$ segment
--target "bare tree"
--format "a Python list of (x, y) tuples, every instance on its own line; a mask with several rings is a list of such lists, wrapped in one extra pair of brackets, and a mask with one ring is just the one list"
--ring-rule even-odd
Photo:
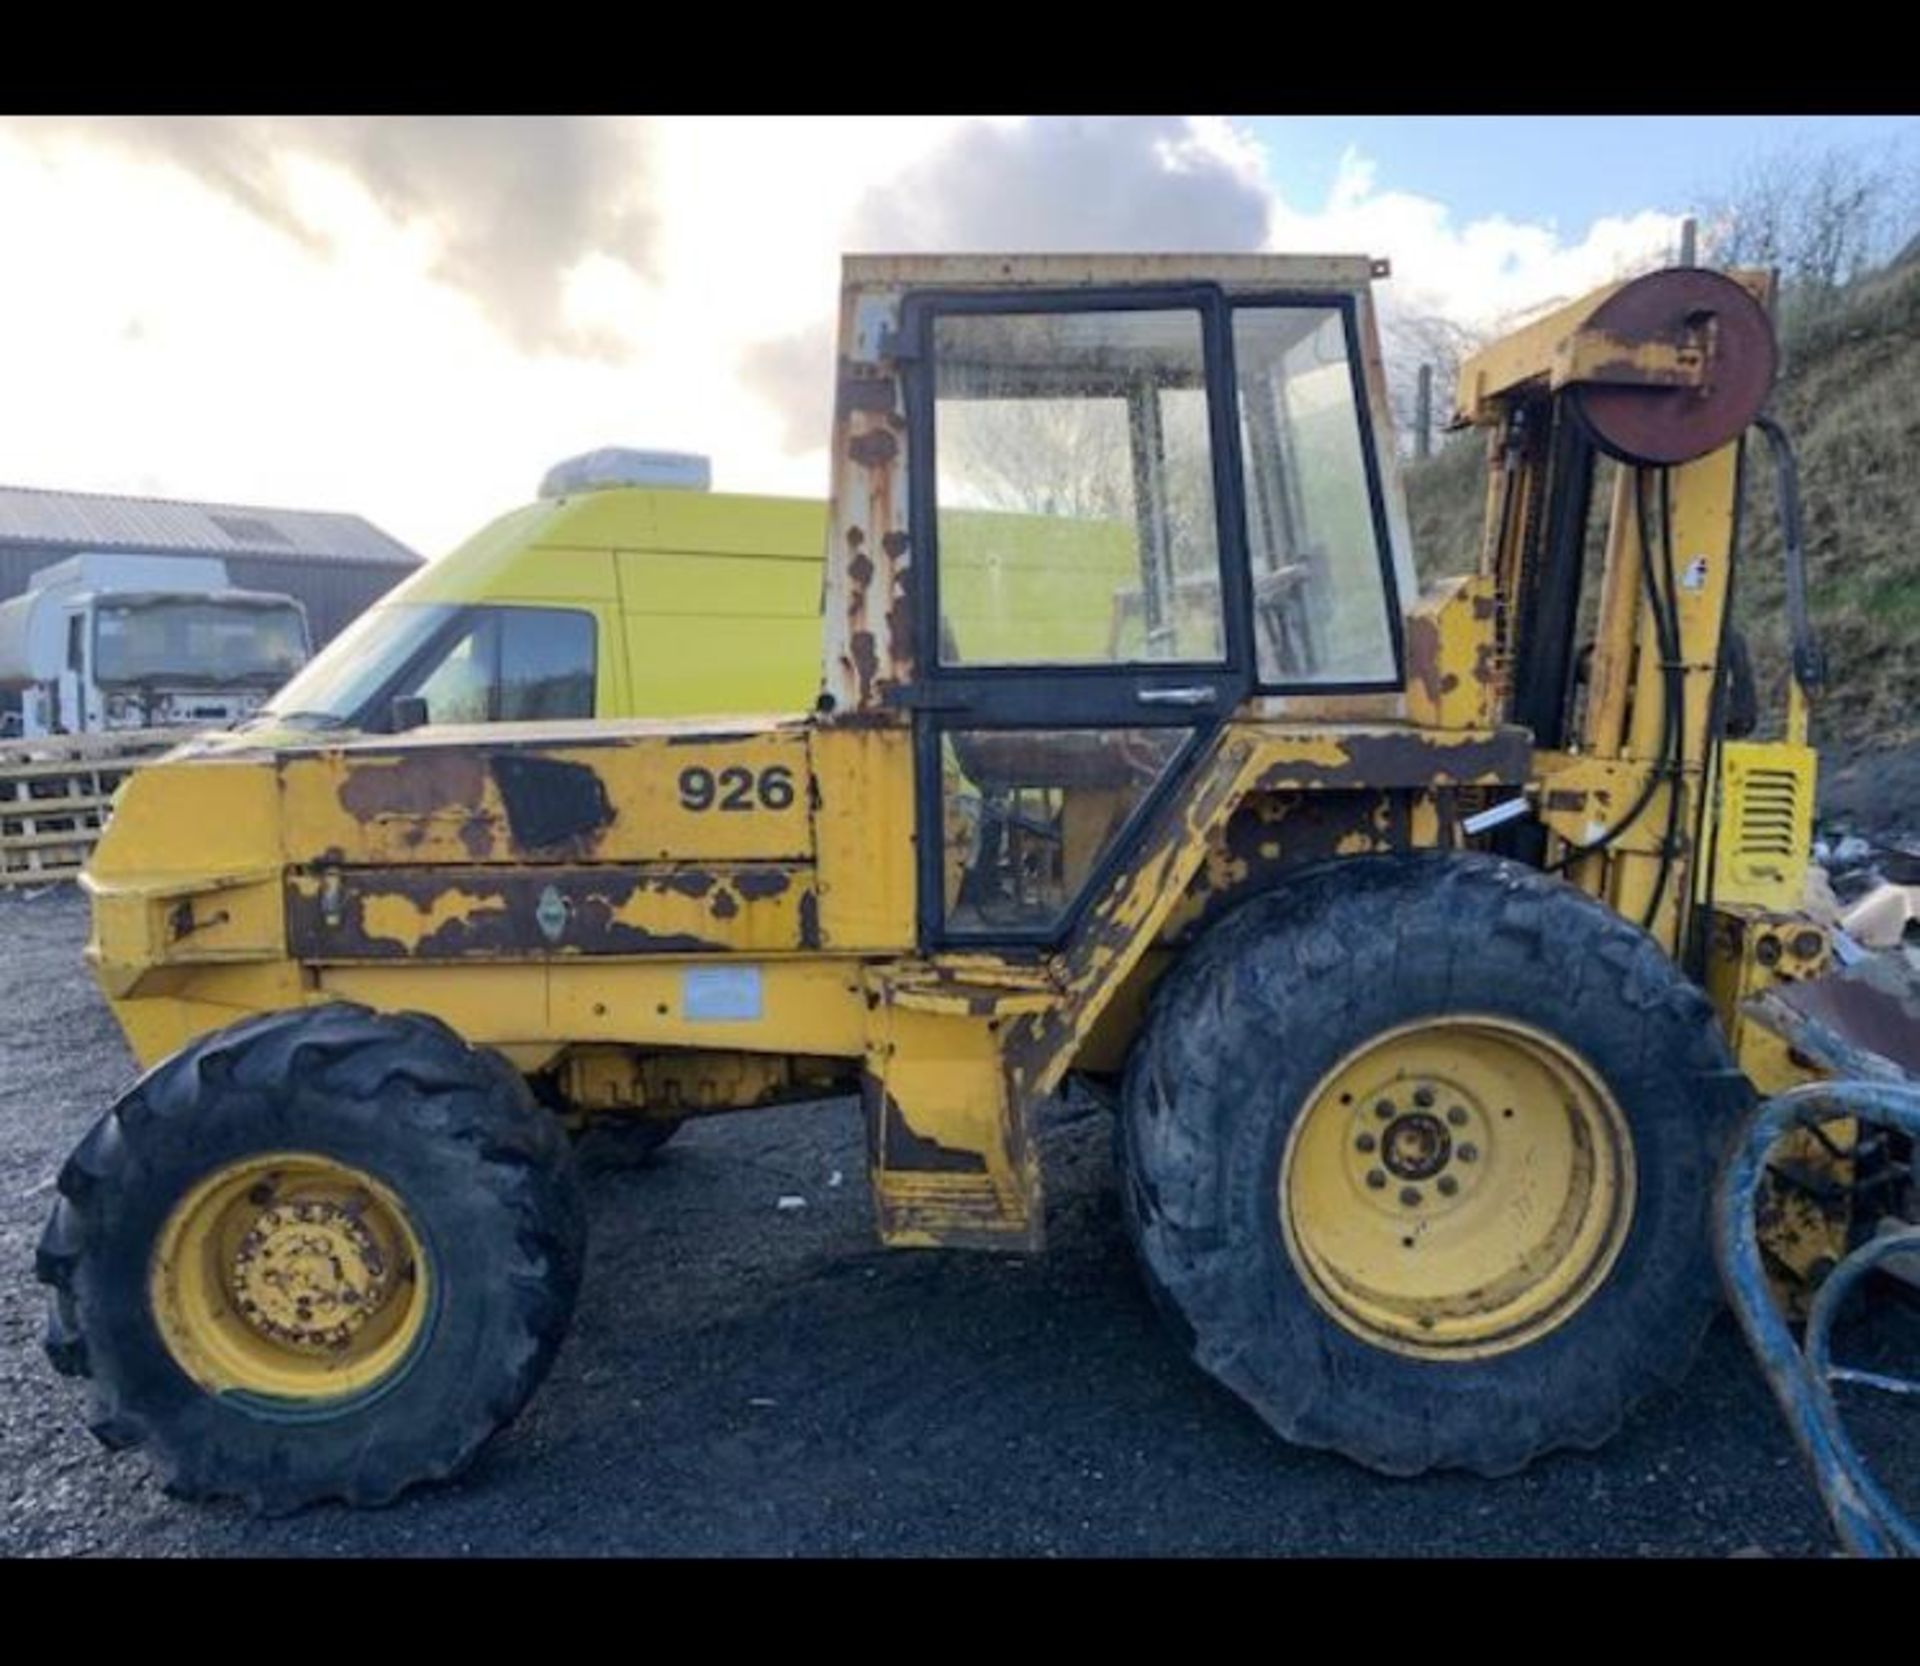
[(1702, 205), (1702, 244), (1705, 258), (1714, 265), (1771, 267), (1780, 273), (1782, 310), (1790, 323), (1824, 314), (1842, 286), (1889, 259), (1914, 232), (1916, 206), (1920, 206), (1920, 174), (1910, 147), (1788, 146), (1754, 157)]

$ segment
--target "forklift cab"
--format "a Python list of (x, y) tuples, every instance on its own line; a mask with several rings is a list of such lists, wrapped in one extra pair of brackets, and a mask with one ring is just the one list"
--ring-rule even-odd
[[(1144, 260), (1139, 282), (1089, 285), (1060, 262), (1063, 288), (1046, 283), (1045, 260), (1021, 265), (1039, 279), (1009, 287), (971, 284), (973, 261), (913, 262), (927, 277), (890, 294), (849, 265), (855, 305), (886, 313), (907, 443), (903, 537), (881, 528), (895, 600), (884, 619), (897, 672), (861, 679), (866, 597), (849, 596), (862, 618), (829, 651), (829, 691), (839, 703), (912, 709), (919, 759), (922, 944), (1056, 945), (1069, 930), (1106, 868), (1218, 726), (1253, 697), (1398, 693), (1403, 683), (1401, 608), (1412, 587), (1389, 455), (1365, 260), (1222, 260), (1218, 282), (1158, 282)], [(899, 470), (898, 451), (854, 433), (835, 493), (842, 538), (868, 549), (875, 458)], [(842, 367), (857, 402), (864, 372)], [(829, 602), (829, 630), (852, 617)]]

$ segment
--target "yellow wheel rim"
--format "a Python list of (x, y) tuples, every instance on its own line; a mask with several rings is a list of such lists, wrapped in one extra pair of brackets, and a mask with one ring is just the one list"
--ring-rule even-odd
[(1349, 1053), (1317, 1085), (1290, 1131), (1280, 1174), (1280, 1217), (1287, 1248), (1315, 1302), (1352, 1334), (1396, 1352), (1430, 1358), (1481, 1358), (1525, 1346), (1565, 1323), (1605, 1282), (1632, 1219), (1635, 1178), (1630, 1132), (1612, 1094), (1585, 1061), (1542, 1031), (1501, 1017), (1451, 1016), (1398, 1026)]
[(158, 1239), (150, 1273), (150, 1301), (160, 1334), (180, 1367), (207, 1389), (296, 1401), (330, 1401), (366, 1392), (405, 1362), (421, 1334), (429, 1311), (428, 1268), (415, 1231), (395, 1193), (368, 1174), (331, 1159), (301, 1152), (257, 1155), (226, 1166), (200, 1182), (172, 1210)]

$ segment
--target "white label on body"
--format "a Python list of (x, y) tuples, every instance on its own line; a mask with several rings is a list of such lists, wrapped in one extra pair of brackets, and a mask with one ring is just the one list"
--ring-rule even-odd
[(763, 1017), (762, 974), (759, 967), (693, 967), (683, 972), (682, 995), (683, 1018), (689, 1022), (754, 1021)]

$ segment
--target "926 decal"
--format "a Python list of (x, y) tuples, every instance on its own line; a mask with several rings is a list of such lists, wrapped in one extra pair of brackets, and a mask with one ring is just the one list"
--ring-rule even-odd
[(783, 810), (793, 805), (795, 789), (790, 770), (785, 766), (771, 766), (757, 772), (736, 764), (716, 771), (702, 766), (691, 766), (681, 771), (678, 780), (680, 805), (690, 811), (746, 812), (758, 809)]

